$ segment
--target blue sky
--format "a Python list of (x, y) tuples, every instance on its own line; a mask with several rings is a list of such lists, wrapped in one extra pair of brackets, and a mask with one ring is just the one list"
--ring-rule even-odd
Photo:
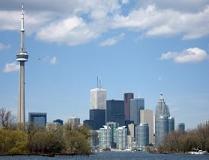
[(155, 109), (160, 93), (163, 93), (172, 115), (176, 118), (176, 123), (185, 122), (188, 129), (209, 119), (209, 22), (209, 0), (178, 0), (174, 2), (170, 0), (112, 0), (108, 1), (102, 0), (85, 1), (81, 0), (54, 0), (52, 4), (50, 0), (43, 1), (39, 0), (1, 0), (0, 5), (0, 81), (0, 105), (7, 108), (16, 114), (18, 98), (18, 65), (15, 61), (15, 56), (19, 49), (20, 2), (24, 2), (25, 7), (26, 49), (29, 54), (29, 60), (26, 64), (26, 112), (47, 112), (49, 121), (59, 118), (66, 120), (72, 116), (77, 116), (83, 120), (88, 118), (89, 105), (89, 89), (96, 87), (96, 76), (101, 77), (102, 85), (108, 92), (108, 99), (123, 99), (123, 92), (134, 92), (136, 97), (144, 97), (146, 108)]

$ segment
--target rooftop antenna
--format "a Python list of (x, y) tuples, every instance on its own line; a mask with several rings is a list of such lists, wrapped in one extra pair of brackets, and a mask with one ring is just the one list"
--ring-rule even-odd
[(99, 80), (97, 75), (97, 88), (99, 88)]
[(101, 83), (101, 79), (99, 79), (99, 86), (100, 90), (102, 87)]

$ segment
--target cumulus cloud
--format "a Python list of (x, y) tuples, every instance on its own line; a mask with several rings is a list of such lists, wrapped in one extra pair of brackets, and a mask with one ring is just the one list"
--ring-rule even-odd
[(196, 63), (201, 62), (205, 60), (208, 60), (209, 56), (205, 50), (198, 48), (189, 48), (180, 52), (171, 52), (163, 53), (160, 58), (162, 60), (172, 60), (177, 63)]
[[(164, 1), (160, 0), (141, 0), (138, 6), (130, 7), (124, 14), (123, 5), (131, 2), (128, 0), (116, 0), (106, 1), (102, 0), (94, 1), (62, 0), (62, 4), (59, 0), (54, 0), (52, 4), (50, 0), (40, 1), (42, 0), (22, 0), (26, 7), (26, 31), (29, 32), (35, 33), (38, 39), (43, 41), (59, 43), (64, 43), (70, 45), (77, 45), (89, 42), (104, 34), (106, 32), (122, 28), (126, 30), (139, 33), (148, 37), (159, 36), (172, 36), (181, 35), (183, 39), (191, 39), (200, 38), (209, 34), (209, 20), (209, 2), (204, 0), (199, 0), (198, 2), (195, 0), (176, 0), (175, 2), (171, 0)], [(19, 19), (20, 11), (17, 11), (17, 7), (21, 3), (20, 0), (12, 1), (14, 0), (8, 0), (6, 1), (0, 1), (0, 19), (1, 23), (0, 30), (14, 30), (19, 29)]]
[(57, 59), (54, 55), (50, 60), (50, 64), (52, 64), (53, 65), (57, 63)]
[(111, 38), (109, 38), (100, 43), (100, 46), (104, 47), (107, 46), (111, 46), (116, 44), (124, 38), (125, 34), (123, 33), (121, 33), (121, 34)]
[(0, 50), (2, 50), (10, 48), (10, 45), (6, 44), (0, 42)]
[(205, 19), (209, 19), (209, 6), (205, 7), (205, 9), (199, 12), (191, 13), (181, 12), (169, 9), (160, 9), (158, 8), (154, 5), (150, 5), (145, 8), (140, 8), (133, 11), (129, 13), (130, 14), (126, 16), (120, 15), (116, 15), (118, 16), (114, 17), (113, 26), (115, 28), (125, 28), (136, 31), (140, 32), (144, 32), (146, 36), (170, 36), (174, 35), (181, 34), (183, 35), (183, 39), (190, 39), (199, 38), (209, 34), (209, 21), (205, 21)]
[(18, 71), (19, 69), (19, 65), (15, 62), (11, 62), (13, 63), (7, 63), (4, 68), (3, 71), (4, 72), (6, 73)]
[(66, 19), (50, 24), (50, 25), (43, 28), (38, 32), (37, 37), (42, 40), (52, 42), (56, 42), (61, 43), (61, 42), (65, 43), (69, 45), (74, 45), (81, 44), (87, 42), (92, 39), (97, 37), (97, 34), (95, 30), (93, 30), (89, 27), (87, 25), (83, 20), (82, 18), (76, 17), (71, 17)]

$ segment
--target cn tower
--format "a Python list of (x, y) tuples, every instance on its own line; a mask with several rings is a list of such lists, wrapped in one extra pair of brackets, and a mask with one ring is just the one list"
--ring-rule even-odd
[(20, 35), (20, 50), (18, 54), (16, 55), (16, 59), (19, 63), (20, 67), (19, 72), (19, 98), (18, 113), (17, 117), (18, 121), (18, 124), (24, 127), (25, 125), (25, 63), (28, 59), (28, 55), (25, 49), (24, 42), (25, 31), (24, 28), (24, 17), (23, 4), (22, 6), (21, 20)]

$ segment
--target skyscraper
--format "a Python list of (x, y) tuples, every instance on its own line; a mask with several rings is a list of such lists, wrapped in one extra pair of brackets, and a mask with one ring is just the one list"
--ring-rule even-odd
[(135, 99), (130, 99), (130, 121), (134, 121), (134, 124), (140, 124), (140, 110), (143, 110), (144, 108), (144, 98), (133, 98)]
[(101, 86), (101, 82), (99, 86), (98, 77), (97, 79), (97, 87), (95, 88), (90, 90), (90, 101), (91, 109), (101, 109), (105, 110), (106, 108), (106, 102), (107, 92), (105, 88), (104, 90)]
[(163, 99), (163, 94), (160, 94), (160, 98), (157, 104), (156, 109), (155, 118), (157, 121), (160, 117), (161, 116), (169, 117), (170, 115), (169, 109), (165, 102), (164, 97)]
[(106, 122), (115, 122), (119, 123), (120, 126), (123, 126), (125, 124), (124, 117), (124, 101), (120, 100), (107, 100), (106, 115)]
[(20, 37), (20, 50), (18, 54), (16, 55), (16, 59), (19, 63), (20, 64), (19, 77), (19, 100), (18, 113), (17, 117), (18, 119), (18, 123), (22, 125), (24, 128), (25, 124), (25, 63), (28, 59), (28, 55), (25, 49), (24, 34), (25, 33), (24, 26), (24, 16), (23, 5), (22, 8), (21, 20)]
[(134, 94), (132, 93), (124, 93), (124, 110), (125, 120), (128, 120), (126, 121), (130, 120), (130, 99), (133, 99), (134, 98)]
[(163, 141), (165, 137), (168, 133), (169, 129), (169, 126), (168, 117), (170, 117), (170, 114), (168, 106), (166, 104), (162, 94), (161, 93), (160, 98), (158, 102), (156, 107), (155, 120), (155, 144), (158, 145), (159, 145), (164, 142)]
[(153, 117), (154, 119), (153, 111), (149, 109), (144, 109), (146, 110), (140, 110), (140, 123), (147, 123), (149, 127), (149, 143), (154, 144), (154, 136), (153, 138), (154, 133), (154, 129), (153, 126), (154, 128), (153, 122), (154, 124), (154, 120)]
[(89, 119), (93, 122), (93, 126), (89, 127), (92, 128), (94, 130), (98, 130), (100, 128), (104, 125), (105, 125), (105, 110), (103, 109), (91, 109), (89, 113)]

